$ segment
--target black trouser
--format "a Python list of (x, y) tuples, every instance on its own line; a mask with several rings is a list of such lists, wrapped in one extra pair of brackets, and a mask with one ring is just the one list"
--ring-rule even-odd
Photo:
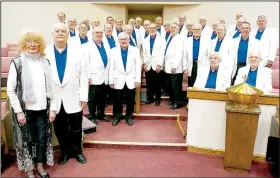
[[(104, 84), (98, 85), (93, 85), (89, 86), (88, 106), (89, 112), (89, 118), (90, 120), (95, 119), (103, 119), (105, 115), (104, 112), (105, 112), (106, 102), (107, 92), (108, 86), (103, 83)], [(96, 112), (97, 110), (97, 114)]]
[(168, 81), (169, 93), (170, 101), (173, 103), (179, 104), (183, 104), (184, 102), (184, 94), (182, 90), (183, 73), (178, 73), (176, 74), (168, 74), (169, 78)]
[(194, 86), (197, 75), (197, 61), (193, 61), (193, 65), (191, 75), (192, 76), (188, 78), (188, 85), (189, 87), (193, 87)]
[(234, 83), (236, 79), (238, 72), (241, 67), (245, 67), (246, 65), (246, 63), (237, 63), (237, 67), (236, 72), (232, 80), (231, 85), (234, 85)]
[(82, 111), (75, 113), (67, 114), (63, 106), (63, 104), (61, 104), (61, 108), (54, 121), (54, 130), (60, 146), (61, 154), (71, 154), (69, 155), (81, 154), (82, 152), (81, 143), (82, 145)]
[(114, 95), (113, 97), (114, 92), (113, 94), (114, 90), (112, 88), (111, 89), (109, 85), (107, 85), (107, 89), (108, 93), (106, 101), (107, 101), (107, 105), (108, 103), (112, 103), (114, 98), (113, 99)]
[(28, 142), (28, 148), (30, 149), (28, 150), (33, 152), (32, 147), (36, 146), (36, 157), (34, 160), (34, 162), (42, 163), (45, 162), (46, 158), (46, 125), (48, 121), (47, 120), (47, 110), (34, 111), (32, 110), (26, 110), (26, 127), (30, 135)]
[(161, 83), (161, 85), (160, 83), (161, 88), (164, 92), (168, 93), (168, 84), (167, 86), (168, 75), (162, 70), (161, 69), (160, 74), (161, 78), (160, 76), (161, 80), (160, 79)]
[(154, 99), (154, 94), (155, 96), (157, 101), (160, 101), (161, 97), (161, 78), (160, 73), (158, 73), (151, 68), (148, 72), (145, 73), (146, 78), (147, 90), (147, 100), (149, 101), (153, 101)]
[(129, 89), (125, 83), (125, 85), (123, 89), (115, 89), (114, 91), (114, 95), (113, 112), (114, 118), (120, 119), (122, 117), (123, 105), (124, 98), (124, 94), (126, 94), (126, 98), (127, 102), (126, 107), (126, 117), (129, 118), (133, 117), (134, 108), (135, 98), (135, 88), (133, 89)]

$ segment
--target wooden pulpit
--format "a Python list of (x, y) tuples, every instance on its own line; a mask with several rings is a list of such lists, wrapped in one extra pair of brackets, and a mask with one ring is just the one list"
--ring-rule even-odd
[(246, 110), (238, 108), (231, 100), (226, 103), (226, 130), (225, 151), (224, 164), (225, 168), (232, 168), (250, 171), (251, 167), (256, 136), (258, 126), (258, 122), (259, 116), (261, 112), (258, 104), (254, 103), (248, 106)]

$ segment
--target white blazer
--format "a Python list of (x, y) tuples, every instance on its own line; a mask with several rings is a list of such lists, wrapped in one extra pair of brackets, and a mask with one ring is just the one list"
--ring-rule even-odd
[(128, 50), (126, 67), (126, 71), (123, 64), (120, 45), (111, 49), (111, 55), (110, 59), (111, 59), (110, 63), (109, 72), (109, 84), (114, 84), (114, 89), (118, 89), (119, 90), (124, 88), (125, 84), (126, 84), (129, 89), (134, 89), (135, 87), (135, 83), (141, 83), (141, 70), (142, 64), (140, 56), (139, 49), (133, 46), (129, 45)]
[[(230, 52), (233, 58), (234, 64), (232, 74), (232, 78), (233, 78), (237, 70), (238, 53), (239, 43), (240, 43), (241, 35), (240, 36), (234, 39), (232, 39), (232, 46), (231, 50), (233, 50)], [(247, 57), (246, 64), (249, 65), (248, 61), (249, 53), (252, 51), (256, 51), (254, 50), (260, 51), (260, 48), (259, 41), (254, 38), (254, 37), (250, 35), (249, 38), (247, 54)], [(266, 65), (262, 64), (260, 64), (264, 66)]]
[[(107, 46), (110, 50), (110, 46), (107, 38), (105, 34), (104, 33), (102, 40), (102, 41), (104, 44), (104, 46)], [(118, 40), (118, 38), (115, 38), (112, 34), (112, 36), (114, 39), (115, 40), (115, 44), (116, 46), (119, 45)]]
[[(79, 36), (79, 32), (76, 28), (75, 30), (75, 35), (73, 37)], [(70, 34), (70, 30), (68, 28), (69, 34), (69, 38), (71, 38)]]
[[(164, 58), (165, 62), (164, 60), (165, 71), (166, 73), (171, 74), (172, 67), (173, 68), (177, 69), (175, 73), (183, 73), (183, 72), (186, 68), (187, 62), (183, 60), (186, 60), (186, 58), (184, 58), (184, 42), (179, 33), (175, 35), (171, 41), (168, 48), (166, 52), (166, 56)], [(172, 34), (170, 34), (169, 40)], [(167, 46), (167, 42), (168, 42), (167, 40), (166, 44)], [(164, 51), (165, 53), (165, 48)]]
[(115, 40), (118, 41), (118, 37), (116, 28), (114, 28), (112, 34)]
[[(221, 54), (221, 62), (224, 66), (228, 67), (228, 69), (232, 71), (234, 63), (233, 58), (230, 52), (230, 50), (232, 46), (232, 38), (228, 37), (230, 36), (225, 35), (222, 42), (219, 51), (220, 56)], [(212, 54), (215, 50), (216, 45), (218, 40), (218, 37), (214, 38), (216, 39), (211, 40), (211, 52)]]
[(70, 114), (82, 111), (80, 101), (87, 102), (88, 100), (88, 83), (86, 61), (81, 51), (81, 48), (74, 42), (70, 40), (68, 44), (67, 53), (67, 59), (66, 66), (62, 83), (60, 82), (57, 70), (56, 60), (55, 56), (54, 45), (47, 46), (46, 51), (46, 56), (49, 60), (51, 65), (52, 74), (52, 78), (54, 83), (54, 89), (56, 96), (56, 104), (57, 108), (56, 112), (59, 113), (62, 102), (66, 113)]
[[(266, 28), (264, 31), (260, 40), (261, 49), (264, 49), (261, 51), (266, 51), (268, 54), (268, 59), (265, 59), (266, 61), (271, 60), (269, 61), (273, 61), (275, 60), (276, 52), (278, 45), (279, 45), (278, 40), (278, 33), (276, 29), (272, 28)], [(251, 34), (254, 38), (256, 35), (258, 30), (255, 30), (251, 32)]]
[(83, 52), (88, 64), (89, 68), (89, 76), (92, 85), (102, 85), (104, 82), (107, 86), (108, 82), (109, 73), (110, 59), (110, 48), (109, 46), (104, 44), (104, 46), (107, 56), (107, 64), (105, 68), (102, 58), (96, 45), (94, 41), (90, 41), (90, 42), (83, 44)]
[(140, 43), (142, 46), (144, 39), (145, 30), (143, 26), (140, 26), (138, 30), (135, 26), (134, 30), (139, 32), (136, 33), (139, 33), (140, 41)]
[(152, 68), (154, 70), (156, 70), (156, 66), (160, 64), (161, 68), (163, 67), (164, 55), (166, 43), (165, 38), (161, 37), (163, 36), (157, 35), (155, 40), (152, 52), (152, 56), (150, 53), (150, 36), (146, 37), (143, 44), (143, 50), (144, 64), (146, 64), (146, 67), (148, 71)]
[[(261, 90), (265, 93), (270, 93), (272, 90), (272, 70), (269, 68), (261, 66), (258, 67), (256, 83), (256, 88), (257, 88)], [(234, 85), (236, 85), (244, 82), (244, 78), (245, 74), (248, 78), (249, 69), (250, 71), (250, 66), (246, 66), (239, 69), (238, 74), (235, 81)]]
[[(226, 67), (221, 64), (220, 64), (218, 69), (216, 83), (216, 90), (223, 91), (227, 90), (225, 89), (229, 87), (230, 87), (231, 81), (231, 74)], [(207, 82), (208, 77), (210, 69), (210, 67), (208, 66), (203, 66), (198, 69), (197, 77), (195, 82), (194, 87), (201, 88), (205, 88), (205, 86)]]
[(182, 28), (181, 33), (180, 31), (180, 35), (183, 34), (188, 34), (186, 33), (187, 31), (187, 30), (185, 26), (185, 24)]
[(233, 36), (236, 32), (236, 28), (237, 24), (234, 24), (230, 26), (230, 27), (227, 31), (227, 35), (232, 38)]
[(142, 40), (140, 35), (140, 31), (138, 29), (134, 28), (135, 34), (136, 34), (136, 38), (135, 40), (131, 34), (131, 38), (136, 45), (137, 48), (140, 48), (141, 46), (141, 42)]
[(211, 36), (213, 31), (212, 28), (211, 28), (207, 26), (205, 26), (201, 33), (201, 36), (205, 38), (207, 37), (208, 38), (211, 40)]
[[(210, 53), (211, 47), (210, 38), (209, 38), (205, 36), (203, 37), (201, 36), (200, 40), (200, 45), (198, 57), (198, 67), (203, 66), (209, 66), (209, 61), (208, 57)], [(186, 38), (184, 42), (184, 58), (186, 58), (187, 62), (188, 75), (191, 76), (193, 64), (193, 35), (192, 37)]]
[(165, 29), (161, 24), (161, 32), (160, 34), (157, 30), (157, 34), (165, 38), (166, 33)]

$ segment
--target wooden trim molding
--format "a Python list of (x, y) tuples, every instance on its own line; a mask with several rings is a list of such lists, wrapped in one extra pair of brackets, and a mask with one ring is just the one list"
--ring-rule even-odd
[[(217, 156), (220, 157), (224, 157), (225, 153), (225, 151), (223, 150), (214, 149), (201, 147), (189, 146), (188, 144), (188, 151), (198, 153), (209, 155)], [(253, 161), (260, 162), (264, 162), (266, 160), (266, 156), (264, 155), (253, 155)]]
[(1, 99), (7, 99), (8, 98), (7, 93), (6, 89), (7, 91), (6, 87), (1, 87)]
[[(201, 89), (193, 88), (189, 87), (187, 91), (187, 95), (189, 99), (196, 99), (207, 100), (226, 101), (231, 101), (227, 93), (227, 92), (222, 91), (218, 91), (211, 89)], [(272, 94), (267, 95), (269, 94), (261, 95), (260, 97), (257, 101), (258, 104), (269, 105), (279, 105), (279, 93), (270, 93)]]

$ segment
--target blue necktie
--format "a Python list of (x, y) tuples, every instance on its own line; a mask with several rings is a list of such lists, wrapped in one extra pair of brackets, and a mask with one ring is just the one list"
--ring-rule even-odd
[(167, 45), (165, 51), (164, 56), (166, 56), (166, 53), (170, 43), (172, 39), (172, 35), (167, 43)]

